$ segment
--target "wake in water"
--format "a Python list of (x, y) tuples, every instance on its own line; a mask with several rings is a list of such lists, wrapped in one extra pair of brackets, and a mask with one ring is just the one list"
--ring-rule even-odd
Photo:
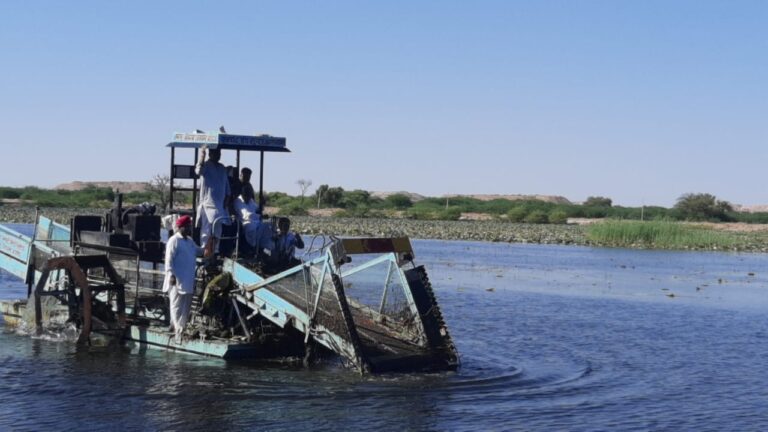
[(58, 342), (76, 342), (79, 336), (80, 332), (76, 325), (72, 322), (56, 320), (47, 324), (39, 334), (35, 325), (30, 323), (23, 319), (13, 330), (16, 334), (23, 336), (27, 336), (35, 339)]

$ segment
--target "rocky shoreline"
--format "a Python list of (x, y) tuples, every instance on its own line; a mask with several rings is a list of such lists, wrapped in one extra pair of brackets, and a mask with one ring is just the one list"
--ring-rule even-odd
[[(291, 216), (293, 229), (305, 235), (324, 234), (331, 234), (339, 236), (408, 236), (412, 238), (525, 243), (589, 245), (585, 227), (576, 225), (542, 225), (510, 223), (501, 221), (431, 221), (402, 219), (354, 218), (301, 216)], [(0, 223), (35, 223), (35, 207), (5, 206), (0, 208)], [(40, 213), (67, 226), (71, 217), (77, 214), (88, 214), (103, 215), (108, 209), (89, 208), (85, 209), (63, 208), (42, 208)]]
[[(349, 218), (306, 216), (292, 216), (293, 229), (306, 236), (318, 234), (344, 236), (372, 236), (376, 237), (407, 236), (411, 238), (425, 239), (475, 241), (594, 246), (602, 246), (588, 239), (588, 225), (545, 225), (518, 223), (494, 220), (455, 221), (363, 218)], [(732, 251), (747, 252), (768, 252), (768, 231), (747, 231), (730, 233), (738, 239)], [(0, 223), (34, 223), (35, 215), (35, 208), (30, 206), (0, 206)], [(88, 214), (103, 215), (108, 209), (92, 208), (85, 209), (67, 208), (42, 208), (40, 213), (67, 226), (71, 217), (77, 214)], [(722, 227), (712, 227), (713, 230), (729, 230), (726, 225)], [(626, 245), (625, 247), (643, 247), (635, 245)]]
[(500, 221), (444, 221), (397, 219), (321, 218), (305, 217), (292, 217), (294, 228), (303, 234), (332, 234), (342, 236), (374, 236), (378, 237), (397, 236), (407, 236), (413, 238), (447, 240), (481, 241), (519, 243), (559, 244), (570, 245), (589, 245), (590, 243), (586, 236), (586, 228), (578, 225), (542, 225), (515, 223)]

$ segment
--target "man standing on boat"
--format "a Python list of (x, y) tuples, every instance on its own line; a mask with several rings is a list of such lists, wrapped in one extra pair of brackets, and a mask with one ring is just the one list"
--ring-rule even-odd
[(202, 249), (196, 245), (191, 237), (192, 229), (192, 222), (189, 216), (183, 215), (175, 223), (175, 234), (170, 237), (166, 245), (165, 258), (165, 277), (163, 287), (163, 292), (168, 294), (170, 302), (170, 316), (177, 343), (181, 342), (181, 337), (187, 322), (195, 287), (196, 257), (202, 254)]
[[(199, 205), (197, 211), (197, 224), (200, 229), (200, 241), (202, 246), (209, 250), (218, 251), (218, 241), (221, 236), (221, 230), (222, 224), (230, 224), (229, 214), (225, 209), (231, 193), (226, 168), (219, 162), (221, 154), (219, 149), (210, 149), (206, 162), (206, 150), (204, 146), (201, 150), (201, 156), (197, 164), (195, 171), (200, 178)], [(208, 245), (209, 237), (213, 237), (212, 245)], [(220, 222), (215, 223), (218, 218), (223, 218)]]

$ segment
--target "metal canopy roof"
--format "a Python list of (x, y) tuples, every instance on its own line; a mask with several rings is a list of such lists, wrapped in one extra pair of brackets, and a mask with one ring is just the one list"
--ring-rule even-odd
[(172, 140), (166, 147), (179, 148), (200, 148), (204, 146), (210, 149), (241, 150), (246, 151), (281, 152), (291, 152), (286, 146), (286, 138), (267, 135), (252, 136), (227, 134), (219, 133), (214, 134), (198, 133), (175, 133)]

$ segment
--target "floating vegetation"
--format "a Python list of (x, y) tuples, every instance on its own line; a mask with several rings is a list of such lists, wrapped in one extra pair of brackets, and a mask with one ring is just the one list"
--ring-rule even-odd
[[(57, 222), (68, 226), (72, 217), (76, 215), (90, 214), (103, 216), (108, 210), (103, 208), (73, 208), (51, 207), (41, 207), (39, 212), (43, 215)], [(29, 206), (1, 205), (0, 208), (0, 223), (17, 223), (34, 224), (36, 211), (34, 206)]]
[(397, 219), (292, 217), (295, 228), (306, 234), (331, 234), (345, 236), (397, 236), (404, 235), (413, 238), (428, 239), (482, 241), (520, 243), (563, 244), (575, 244), (584, 245), (589, 244), (584, 227), (573, 225), (546, 225), (503, 222), (505, 221), (450, 221)]

